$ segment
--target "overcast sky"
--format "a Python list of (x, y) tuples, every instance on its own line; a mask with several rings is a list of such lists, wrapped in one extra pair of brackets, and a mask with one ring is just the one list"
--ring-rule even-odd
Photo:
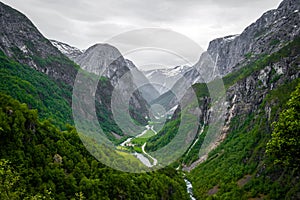
[(149, 0), (69, 0), (1, 0), (5, 3), (20, 11), (30, 18), (38, 28), (47, 38), (59, 40), (82, 49), (86, 49), (93, 44), (98, 43), (105, 42), (113, 36), (131, 30), (151, 27), (168, 29), (182, 34), (193, 40), (204, 49), (206, 49), (210, 40), (228, 35), (241, 33), (245, 28), (257, 19), (266, 11), (272, 9), (277, 8), (281, 0), (209, 0)]

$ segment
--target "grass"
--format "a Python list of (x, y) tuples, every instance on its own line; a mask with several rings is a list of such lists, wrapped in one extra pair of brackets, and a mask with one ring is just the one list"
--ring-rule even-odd
[(140, 137), (138, 138), (149, 138), (155, 135), (155, 132), (151, 130), (147, 130), (145, 134), (144, 134)]

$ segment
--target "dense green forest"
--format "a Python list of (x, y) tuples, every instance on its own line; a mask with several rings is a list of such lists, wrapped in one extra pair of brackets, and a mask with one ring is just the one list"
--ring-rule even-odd
[(37, 110), (32, 110), (28, 109), (26, 104), (22, 104), (6, 95), (0, 93), (0, 141), (1, 145), (0, 154), (1, 159), (0, 164), (0, 177), (1, 175), (0, 198), (4, 199), (85, 199), (157, 199), (158, 197), (164, 199), (187, 199), (186, 189), (181, 174), (174, 169), (168, 168), (155, 172), (138, 174), (126, 173), (114, 170), (101, 164), (90, 155), (83, 145), (75, 129), (69, 125), (65, 131), (61, 131), (47, 120), (39, 121)]
[[(68, 85), (60, 81), (54, 80), (47, 76), (47, 75), (37, 71), (26, 65), (19, 63), (8, 57), (0, 50), (0, 91), (5, 94), (7, 94), (20, 101), (27, 104), (31, 108), (37, 109), (39, 112), (39, 117), (42, 119), (48, 119), (55, 125), (65, 130), (65, 125), (69, 124), (73, 125), (72, 110), (71, 111), (72, 92), (72, 88)], [(97, 116), (103, 130), (112, 141), (117, 139), (110, 134), (113, 132), (119, 135), (123, 134), (112, 118), (112, 114), (108, 106), (110, 103), (111, 93), (112, 87), (106, 78), (102, 77), (100, 80), (98, 89), (103, 102), (107, 104), (100, 104), (97, 100), (96, 104)], [(73, 64), (76, 69), (76, 65), (73, 62)], [(86, 73), (88, 77), (91, 74)], [(39, 58), (42, 63), (43, 59)]]

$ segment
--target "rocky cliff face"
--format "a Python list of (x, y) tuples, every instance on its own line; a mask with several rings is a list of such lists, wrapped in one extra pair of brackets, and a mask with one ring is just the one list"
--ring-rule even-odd
[(111, 83), (115, 86), (116, 85), (119, 78), (127, 72), (129, 71), (129, 69), (126, 64), (125, 60), (122, 56), (118, 49), (108, 44), (95, 44), (89, 48), (82, 54), (78, 56), (75, 60), (75, 62), (79, 64), (83, 69), (87, 71), (95, 74), (104, 76), (110, 79)]
[(89, 48), (82, 54), (75, 58), (76, 63), (77, 63), (85, 70), (92, 73), (103, 76), (108, 78), (113, 87), (118, 87), (122, 92), (122, 94), (127, 94), (133, 90), (136, 92), (133, 92), (130, 100), (130, 104), (134, 109), (131, 114), (136, 120), (139, 114), (145, 119), (137, 120), (142, 122), (146, 123), (145, 117), (149, 117), (147, 109), (148, 104), (140, 91), (135, 87), (134, 78), (129, 68), (129, 62), (125, 60), (121, 54), (118, 49), (108, 44), (96, 44)]
[(238, 68), (242, 67), (250, 61), (258, 58), (263, 54), (269, 54), (275, 52), (287, 43), (295, 38), (300, 32), (300, 0), (284, 0), (277, 9), (271, 10), (265, 13), (255, 22), (246, 28), (240, 35), (228, 36), (223, 38), (219, 38), (212, 41), (210, 43), (207, 51), (212, 58), (216, 63), (218, 71), (217, 75), (223, 76)]
[[(249, 65), (247, 67), (252, 68), (252, 73), (229, 86), (229, 87), (226, 91), (226, 113), (224, 113), (224, 117), (225, 121), (220, 134), (209, 146), (209, 150), (216, 148), (226, 137), (228, 133), (235, 130), (236, 127), (232, 125), (232, 121), (235, 117), (238, 121), (242, 122), (247, 119), (250, 115), (258, 115), (263, 112), (266, 113), (265, 117), (266, 121), (270, 120), (270, 116), (272, 112), (271, 108), (273, 105), (267, 105), (262, 106), (267, 96), (271, 91), (276, 89), (285, 84), (291, 83), (295, 80), (300, 78), (300, 40), (299, 35), (294, 41), (290, 41), (292, 45), (288, 45), (270, 56), (263, 58), (265, 62), (256, 61), (255, 65)], [(209, 125), (213, 122), (212, 114), (214, 110), (210, 108), (210, 104), (202, 103), (200, 108), (202, 113), (205, 113), (200, 117), (202, 122), (203, 123)], [(195, 162), (190, 165), (189, 167), (185, 166), (184, 169), (189, 171), (207, 159), (207, 155), (204, 155)], [(234, 72), (225, 77), (225, 79), (229, 79), (239, 72)], [(259, 66), (259, 69), (253, 70), (253, 66)], [(208, 97), (206, 101), (210, 102), (212, 98)], [(272, 104), (277, 104), (276, 99)]]

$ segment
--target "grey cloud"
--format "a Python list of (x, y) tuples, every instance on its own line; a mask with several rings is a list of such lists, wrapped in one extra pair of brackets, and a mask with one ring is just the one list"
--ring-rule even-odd
[[(233, 34), (241, 33), (245, 27), (252, 23), (266, 11), (277, 7), (281, 0), (254, 0), (250, 1), (232, 0), (155, 0), (151, 1), (141, 0), (112, 0), (108, 1), (102, 0), (66, 0), (62, 1), (56, 0), (26, 0), (26, 4), (23, 0), (3, 0), (3, 2), (14, 7), (27, 15), (46, 37), (59, 40), (81, 48), (87, 48), (88, 46), (98, 42), (103, 42), (113, 36), (123, 32), (138, 28), (153, 27), (157, 27), (166, 28), (181, 33), (194, 40), (203, 47), (206, 48), (209, 41), (215, 38)], [(139, 42), (136, 38), (132, 38), (122, 43), (131, 43), (125, 45), (134, 45)]]

